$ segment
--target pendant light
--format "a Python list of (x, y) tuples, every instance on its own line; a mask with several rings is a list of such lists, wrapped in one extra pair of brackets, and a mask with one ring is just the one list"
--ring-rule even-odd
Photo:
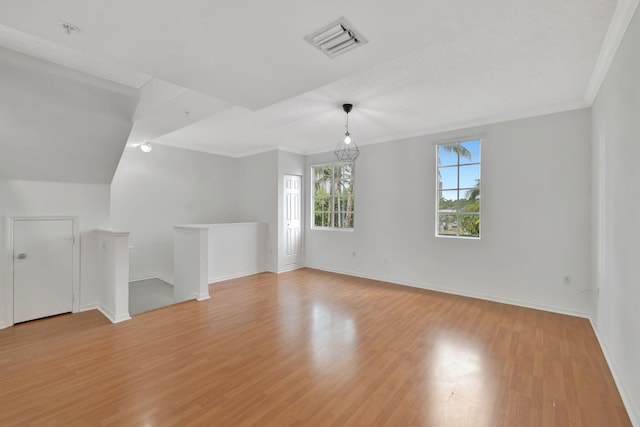
[(349, 126), (348, 122), (349, 114), (353, 108), (353, 104), (343, 104), (343, 109), (347, 115), (346, 120), (346, 130), (344, 138), (339, 142), (334, 152), (338, 160), (344, 162), (354, 162), (360, 153), (358, 148), (356, 144), (353, 140), (349, 131)]

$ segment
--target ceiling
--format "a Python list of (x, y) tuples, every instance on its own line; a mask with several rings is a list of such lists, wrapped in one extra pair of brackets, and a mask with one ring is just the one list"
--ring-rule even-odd
[(6, 49), (0, 48), (0, 179), (7, 179), (106, 184), (111, 182), (132, 126), (131, 119), (138, 100), (138, 92), (130, 88)]
[[(360, 0), (323, 1), (293, 0), (136, 0), (103, 2), (94, 0), (0, 1), (0, 44), (10, 49), (134, 88), (141, 94), (129, 142), (134, 145), (146, 141), (234, 156), (240, 156), (277, 147), (300, 153), (331, 151), (344, 131), (344, 114), (339, 106), (346, 101), (356, 105), (350, 116), (350, 130), (359, 146), (438, 131), (588, 106), (585, 94), (616, 5), (616, 0), (504, 0), (439, 2), (410, 0), (375, 2)], [(311, 47), (303, 38), (343, 15), (370, 42), (333, 60)], [(81, 30), (67, 35), (58, 25), (62, 21), (73, 23)]]

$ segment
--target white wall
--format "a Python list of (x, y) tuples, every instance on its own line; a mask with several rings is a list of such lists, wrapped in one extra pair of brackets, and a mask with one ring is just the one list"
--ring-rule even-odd
[(208, 283), (216, 282), (263, 272), (266, 268), (266, 255), (267, 251), (266, 242), (267, 223), (249, 222), (243, 223), (208, 224)]
[(210, 298), (208, 287), (209, 259), (209, 246), (208, 242), (209, 238), (209, 228), (205, 225), (192, 225), (180, 226), (174, 226), (174, 298), (176, 302), (184, 301), (195, 298), (201, 300)]
[[(0, 229), (1, 255), (0, 263), (3, 272), (8, 270), (12, 261), (10, 253), (6, 253), (5, 218), (13, 216), (78, 216), (81, 239), (80, 261), (81, 265), (80, 286), (80, 310), (93, 307), (98, 303), (100, 290), (97, 276), (99, 269), (97, 255), (97, 234), (95, 229), (109, 226), (109, 185), (104, 185), (8, 180), (0, 180), (0, 219), (3, 223)], [(4, 294), (6, 275), (0, 274), (0, 294), (3, 298), (0, 302), (0, 322), (4, 317)]]
[(173, 225), (224, 222), (236, 221), (237, 201), (237, 159), (155, 144), (151, 153), (144, 153), (135, 148), (124, 152), (111, 186), (111, 227), (131, 232), (129, 243), (134, 247), (130, 260), (130, 279), (134, 280), (152, 277), (158, 277), (173, 284)]
[(278, 151), (275, 150), (238, 159), (238, 203), (237, 222), (263, 222), (267, 224), (267, 246), (266, 269), (273, 272), (277, 271), (278, 249), (278, 190)]
[(633, 424), (640, 426), (640, 371), (637, 366), (640, 359), (640, 282), (638, 272), (638, 263), (640, 259), (639, 231), (640, 209), (640, 168), (637, 163), (640, 158), (640, 31), (640, 12), (636, 11), (593, 106), (593, 163), (594, 173), (593, 236), (597, 250), (593, 251), (594, 288), (599, 288), (599, 294), (594, 297), (594, 324)]
[[(361, 147), (355, 170), (355, 228), (354, 232), (311, 230), (307, 224), (305, 261), (308, 266), (418, 286), (587, 316), (588, 298), (581, 290), (589, 286), (590, 226), (590, 140), (589, 109), (569, 112), (491, 125), (484, 127)], [(482, 153), (482, 240), (466, 240), (434, 237), (435, 211), (435, 143), (452, 137), (483, 134)], [(333, 160), (333, 153), (308, 156), (307, 166)], [(306, 182), (306, 216), (310, 217), (310, 184)], [(563, 284), (564, 276), (571, 276), (571, 285)]]
[(283, 178), (285, 174), (299, 175), (303, 176), (303, 186), (305, 178), (305, 156), (280, 150), (274, 150), (246, 157), (238, 159), (239, 164), (238, 191), (238, 222), (263, 222), (267, 224), (267, 250), (266, 269), (275, 273), (292, 267), (284, 265), (283, 216), (284, 201), (283, 196)]
[[(284, 263), (285, 255), (284, 222), (284, 175), (298, 175), (302, 176), (302, 188), (305, 189), (305, 156), (285, 151), (278, 151), (278, 168), (277, 191), (278, 214), (277, 218), (278, 254), (278, 272), (293, 268), (302, 266), (303, 264), (291, 266)], [(305, 204), (305, 195), (302, 191), (302, 203)], [(304, 227), (306, 221), (303, 214), (302, 227)], [(300, 257), (304, 260), (304, 252)], [(304, 208), (300, 211), (304, 212)]]
[(129, 310), (129, 283), (128, 279), (129, 271), (128, 237), (129, 233), (125, 231), (105, 230), (98, 230), (99, 274), (98, 278), (101, 290), (98, 308), (110, 321), (116, 323), (130, 319)]
[(257, 222), (266, 223), (266, 260), (261, 260), (269, 271), (279, 271), (283, 248), (279, 238), (281, 234), (282, 177), (286, 174), (304, 175), (304, 156), (276, 150), (238, 159), (164, 146), (155, 144), (152, 152), (146, 154), (136, 149), (125, 151), (111, 186), (111, 225), (115, 228), (130, 231), (130, 243), (134, 248), (131, 254), (130, 275), (131, 281), (151, 277), (158, 277), (173, 284), (173, 226), (180, 224), (203, 224), (229, 222)]

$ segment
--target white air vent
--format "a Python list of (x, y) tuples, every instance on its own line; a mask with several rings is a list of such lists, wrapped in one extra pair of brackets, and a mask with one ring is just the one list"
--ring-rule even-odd
[(331, 58), (333, 58), (367, 43), (366, 39), (360, 35), (344, 17), (343, 17), (303, 38)]

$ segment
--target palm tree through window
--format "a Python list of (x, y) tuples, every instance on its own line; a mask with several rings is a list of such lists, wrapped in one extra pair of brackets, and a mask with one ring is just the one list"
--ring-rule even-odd
[(474, 139), (437, 145), (437, 189), (436, 236), (442, 236), (480, 238), (480, 153), (481, 139)]

